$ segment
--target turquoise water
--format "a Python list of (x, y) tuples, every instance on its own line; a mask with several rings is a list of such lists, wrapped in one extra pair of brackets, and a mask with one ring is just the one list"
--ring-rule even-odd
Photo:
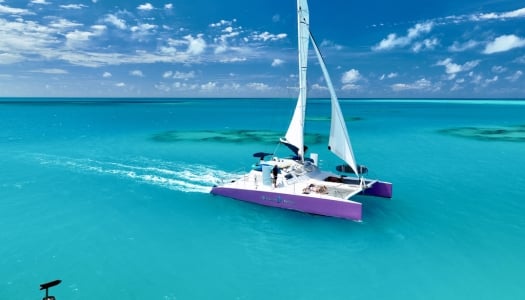
[[(160, 103), (101, 99), (97, 101), (45, 102), (16, 103), (21, 99), (0, 103), (0, 299), (42, 299), (39, 284), (56, 279), (64, 280), (49, 293), (61, 299), (437, 299), (524, 299), (523, 274), (525, 259), (525, 142), (521, 139), (510, 141), (504, 137), (505, 129), (519, 135), (525, 122), (525, 101), (445, 101), (343, 100), (342, 104), (357, 159), (368, 166), (371, 176), (394, 182), (394, 199), (364, 199), (363, 222), (354, 222), (258, 206), (208, 194), (209, 188), (220, 179), (248, 169), (253, 162), (252, 153), (260, 151), (272, 152), (277, 149), (270, 137), (285, 132), (295, 104), (294, 100), (272, 99), (184, 99)], [(307, 108), (311, 121), (306, 129), (318, 135), (309, 151), (319, 153), (322, 167), (330, 168), (340, 163), (318, 141), (326, 138), (328, 103), (319, 99)], [(477, 136), (448, 134), (440, 129), (491, 129), (490, 139)]]

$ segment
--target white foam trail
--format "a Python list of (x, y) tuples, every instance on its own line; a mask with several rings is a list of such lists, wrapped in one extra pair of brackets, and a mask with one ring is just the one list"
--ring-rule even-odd
[(208, 193), (213, 185), (219, 183), (222, 179), (234, 177), (235, 174), (228, 173), (202, 165), (177, 162), (169, 162), (144, 158), (139, 158), (129, 162), (113, 162), (101, 161), (90, 159), (74, 158), (41, 154), (35, 154), (34, 158), (42, 164), (49, 165), (61, 166), (81, 172), (95, 173), (118, 176), (124, 178), (130, 179), (138, 182), (162, 187), (177, 191), (188, 192)]

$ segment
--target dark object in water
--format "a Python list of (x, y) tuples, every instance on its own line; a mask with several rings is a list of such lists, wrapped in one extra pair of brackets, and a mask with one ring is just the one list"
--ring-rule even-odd
[[(336, 166), (336, 170), (340, 172), (347, 173), (355, 173), (352, 167), (346, 164), (344, 165), (340, 165)], [(363, 165), (357, 165), (357, 174), (366, 174), (368, 171), (367, 167)]]
[(273, 153), (259, 152), (253, 154), (253, 157), (260, 158), (262, 160), (264, 160), (265, 157), (271, 155), (273, 155)]
[(45, 300), (55, 300), (55, 297), (53, 296), (49, 296), (48, 291), (48, 289), (61, 283), (61, 280), (55, 280), (53, 281), (41, 284), (40, 286), (40, 290), (44, 290), (45, 288), (45, 297), (42, 299)]

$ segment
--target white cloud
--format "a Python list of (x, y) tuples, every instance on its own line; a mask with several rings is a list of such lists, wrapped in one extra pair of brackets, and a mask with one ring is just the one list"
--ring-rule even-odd
[(459, 72), (464, 72), (469, 71), (476, 67), (480, 62), (480, 60), (475, 60), (466, 62), (465, 64), (461, 65), (454, 63), (453, 63), (451, 58), (447, 58), (436, 63), (436, 66), (444, 66), (445, 68), (445, 72), (449, 75), (448, 78), (450, 80), (454, 79)]
[(127, 85), (125, 83), (121, 82), (117, 83), (114, 85), (117, 87), (124, 87)]
[(434, 38), (430, 39), (426, 39), (420, 42), (416, 42), (412, 47), (412, 50), (417, 53), (424, 50), (431, 50), (435, 49), (435, 47), (439, 45), (439, 41), (437, 38)]
[(52, 68), (48, 69), (42, 69), (32, 70), (31, 72), (37, 73), (50, 74), (57, 75), (64, 74), (68, 74), (68, 71), (61, 69), (55, 68)]
[(515, 10), (501, 13), (488, 13), (473, 15), (471, 16), (471, 20), (475, 21), (486, 20), (504, 19), (525, 17), (525, 8)]
[(32, 0), (31, 3), (33, 4), (48, 5), (51, 3), (47, 2), (45, 1), (47, 0)]
[(344, 84), (351, 84), (361, 79), (361, 76), (359, 71), (355, 69), (352, 69), (342, 74), (341, 82)]
[(273, 66), (271, 67), (276, 67), (281, 65), (285, 62), (281, 59), (274, 59), (271, 65)]
[(126, 21), (119, 18), (116, 15), (110, 14), (104, 18), (104, 21), (111, 24), (119, 29), (124, 30), (127, 28)]
[(263, 41), (265, 42), (269, 40), (271, 41), (275, 41), (286, 38), (288, 34), (284, 33), (276, 34), (272, 34), (268, 32), (264, 32), (259, 34), (256, 33), (252, 34), (252, 39), (256, 41)]
[(232, 63), (248, 61), (246, 57), (230, 57), (228, 58), (224, 58), (220, 60), (219, 61), (219, 62), (224, 63)]
[(88, 41), (91, 36), (96, 35), (92, 32), (75, 30), (75, 31), (67, 33), (65, 36), (67, 40), (65, 44), (69, 47), (73, 47), (77, 46), (82, 43)]
[(11, 53), (0, 53), (0, 65), (5, 64), (13, 64), (24, 60), (24, 57), (20, 55)]
[(512, 75), (507, 77), (506, 78), (506, 79), (512, 82), (514, 82), (518, 80), (523, 74), (524, 73), (520, 70), (519, 70), (517, 71)]
[(109, 72), (104, 72), (102, 75), (103, 78), (108, 78), (112, 77), (112, 74)]
[(484, 85), (485, 86), (486, 86), (490, 84), (498, 81), (499, 77), (497, 75), (492, 78), (486, 79)]
[(137, 8), (138, 10), (149, 11), (154, 9), (153, 5), (150, 3), (146, 3), (139, 5)]
[(195, 73), (196, 72), (192, 71), (186, 73), (177, 71), (170, 76), (174, 79), (179, 79), (186, 80), (190, 79), (195, 78)]
[(474, 48), (479, 45), (479, 42), (477, 42), (473, 40), (470, 40), (464, 43), (454, 42), (448, 49), (449, 51), (454, 52), (461, 52)]
[(209, 82), (200, 86), (202, 90), (206, 91), (210, 91), (216, 89), (217, 87), (217, 83), (215, 82)]
[(316, 90), (323, 91), (328, 90), (328, 87), (327, 86), (323, 86), (316, 83), (311, 86), (312, 90)]
[(490, 54), (509, 51), (515, 48), (525, 47), (525, 40), (515, 35), (503, 35), (494, 39), (494, 41), (488, 43), (483, 53), (486, 54)]
[(131, 72), (130, 70), (130, 75), (138, 77), (144, 77), (144, 75), (142, 71), (138, 70), (132, 70)]
[[(424, 23), (419, 23), (414, 26), (407, 31), (407, 35), (399, 37), (394, 33), (389, 34), (386, 38), (379, 42), (376, 46), (372, 47), (373, 51), (389, 50), (398, 47), (404, 47), (410, 44), (416, 39), (422, 35), (429, 33), (432, 29), (434, 25), (433, 21), (428, 21)], [(429, 40), (428, 44), (432, 44), (432, 40)], [(421, 47), (425, 45), (422, 43)]]
[(209, 26), (212, 27), (230, 26), (232, 26), (235, 21), (236, 23), (236, 19), (234, 19), (230, 21), (226, 20), (220, 20), (219, 22), (210, 24)]
[(251, 89), (253, 89), (259, 91), (265, 91), (270, 89), (268, 85), (263, 83), (259, 83), (253, 82), (254, 83), (250, 83), (246, 84), (247, 87)]
[(382, 74), (380, 78), (378, 79), (383, 80), (386, 78), (390, 79), (398, 77), (398, 73), (392, 72), (388, 74)]
[(431, 88), (432, 87), (432, 83), (428, 80), (424, 78), (423, 78), (419, 80), (418, 80), (413, 83), (399, 83), (391, 85), (392, 90), (398, 92), (396, 91), (415, 90), (427, 90)]
[(67, 28), (76, 27), (82, 26), (83, 24), (70, 21), (66, 19), (60, 18), (62, 19), (58, 19), (51, 22), (49, 26), (55, 28), (63, 29)]
[(495, 73), (502, 73), (508, 70), (506, 69), (508, 68), (506, 68), (502, 66), (493, 66), (491, 69), (492, 72)]
[(87, 8), (87, 6), (82, 4), (69, 4), (65, 5), (59, 5), (60, 8), (67, 9), (76, 9), (76, 10), (80, 9)]
[(146, 37), (155, 33), (155, 29), (159, 28), (158, 27), (157, 25), (150, 24), (144, 23), (146, 24), (140, 24), (136, 26), (133, 26), (129, 29), (132, 33), (132, 37), (139, 40), (146, 38)]
[(34, 13), (26, 9), (22, 9), (9, 7), (8, 6), (0, 5), (0, 14), (5, 14), (24, 15), (33, 15)]
[(321, 48), (332, 48), (336, 50), (342, 50), (343, 48), (343, 46), (337, 44), (332, 41), (328, 40), (323, 40), (320, 45)]
[(206, 43), (202, 37), (204, 35), (200, 34), (199, 33), (195, 39), (192, 35), (188, 35), (184, 37), (188, 42), (188, 47), (186, 53), (192, 55), (198, 55), (203, 53), (206, 48), (207, 44)]
[(173, 4), (169, 3), (164, 5), (164, 9), (169, 10), (173, 9)]

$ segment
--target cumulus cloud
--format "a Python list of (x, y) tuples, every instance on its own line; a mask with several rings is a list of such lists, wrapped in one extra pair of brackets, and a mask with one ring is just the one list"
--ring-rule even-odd
[(208, 26), (213, 27), (231, 26), (238, 20), (234, 19), (232, 20), (220, 20), (219, 22), (210, 24), (210, 25)]
[(146, 3), (139, 5), (137, 8), (138, 10), (149, 11), (154, 9), (153, 5), (150, 3)]
[(26, 9), (13, 8), (8, 6), (0, 5), (0, 14), (5, 14), (24, 15), (33, 15), (34, 13)]
[(431, 88), (432, 87), (432, 83), (428, 80), (424, 78), (421, 79), (416, 81), (412, 83), (398, 83), (391, 85), (392, 90), (398, 92), (396, 91), (417, 90), (427, 90)]
[(494, 39), (494, 41), (488, 43), (485, 48), (483, 52), (485, 54), (492, 54), (501, 52), (505, 52), (516, 48), (525, 47), (525, 39), (519, 37), (515, 35), (503, 35)]
[(207, 91), (213, 90), (217, 88), (217, 83), (215, 82), (209, 82), (205, 84), (203, 84), (200, 86), (202, 90)]
[(108, 78), (112, 77), (112, 74), (109, 72), (104, 72), (102, 75), (103, 78)]
[(398, 76), (398, 73), (392, 72), (388, 74), (382, 74), (379, 79), (382, 80), (384, 80), (386, 78), (390, 79), (395, 78)]
[(424, 50), (432, 50), (436, 48), (439, 44), (439, 40), (437, 38), (434, 38), (430, 39), (426, 39), (420, 42), (415, 42), (413, 46), (412, 45), (412, 50), (417, 53)]
[(281, 65), (285, 62), (283, 60), (279, 59), (274, 59), (271, 65), (273, 66), (271, 67), (276, 67)]
[(448, 79), (450, 80), (454, 79), (459, 72), (464, 72), (469, 71), (476, 67), (480, 62), (480, 60), (475, 60), (469, 61), (462, 65), (454, 63), (451, 58), (447, 58), (436, 63), (436, 66), (444, 66), (446, 74), (448, 74)]
[(523, 74), (524, 73), (520, 70), (517, 71), (513, 74), (505, 78), (508, 80), (512, 82), (514, 82), (520, 79)]
[(186, 52), (191, 55), (198, 55), (203, 53), (206, 48), (207, 45), (205, 41), (202, 37), (204, 35), (200, 34), (199, 34), (195, 37), (191, 36), (193, 35), (188, 35), (183, 38), (188, 41), (188, 47)]
[(51, 4), (45, 0), (32, 0), (31, 3), (34, 4), (47, 5)]
[(355, 69), (352, 69), (344, 73), (341, 79), (341, 82), (344, 84), (354, 83), (362, 78), (359, 71)]
[(195, 73), (194, 71), (186, 72), (187, 73), (183, 72), (177, 71), (173, 73), (171, 71), (169, 77), (170, 77), (174, 79), (184, 80), (188, 80), (194, 78), (195, 78)]
[(470, 40), (463, 43), (462, 43), (455, 41), (452, 45), (448, 47), (448, 50), (451, 52), (463, 52), (470, 49), (474, 48), (479, 45), (479, 42), (472, 40)]
[(253, 89), (259, 91), (265, 91), (270, 89), (270, 87), (266, 84), (262, 83), (258, 83), (254, 82), (252, 83), (250, 83), (246, 84), (247, 87), (251, 89)]
[(262, 33), (255, 33), (252, 35), (252, 39), (256, 41), (263, 41), (265, 42), (269, 40), (271, 41), (275, 41), (286, 38), (288, 34), (284, 33), (276, 34), (272, 34), (268, 32), (264, 32)]
[(85, 8), (87, 8), (87, 6), (82, 4), (68, 4), (66, 5), (59, 5), (60, 8), (67, 9), (77, 10)]
[(342, 90), (354, 90), (360, 88), (358, 87), (360, 86), (355, 83), (362, 79), (362, 77), (359, 71), (355, 69), (352, 69), (342, 74), (341, 82), (343, 83), (343, 85)]
[(127, 28), (126, 22), (115, 15), (113, 14), (108, 14), (104, 19), (104, 21), (110, 24), (111, 24), (119, 29), (123, 30)]
[(130, 70), (130, 75), (137, 77), (144, 77), (144, 75), (142, 71), (138, 70), (132, 70), (131, 72)]
[[(390, 50), (394, 48), (400, 47), (404, 47), (412, 43), (413, 41), (421, 36), (430, 32), (434, 26), (434, 21), (427, 21), (429, 22), (415, 24), (416, 25), (408, 30), (406, 35), (399, 37), (394, 33), (389, 34), (386, 38), (380, 41), (376, 46), (372, 47), (372, 50), (377, 51), (386, 50)], [(427, 43), (431, 45), (434, 41), (430, 39)], [(417, 47), (420, 49), (425, 45), (424, 43), (420, 45)]]

